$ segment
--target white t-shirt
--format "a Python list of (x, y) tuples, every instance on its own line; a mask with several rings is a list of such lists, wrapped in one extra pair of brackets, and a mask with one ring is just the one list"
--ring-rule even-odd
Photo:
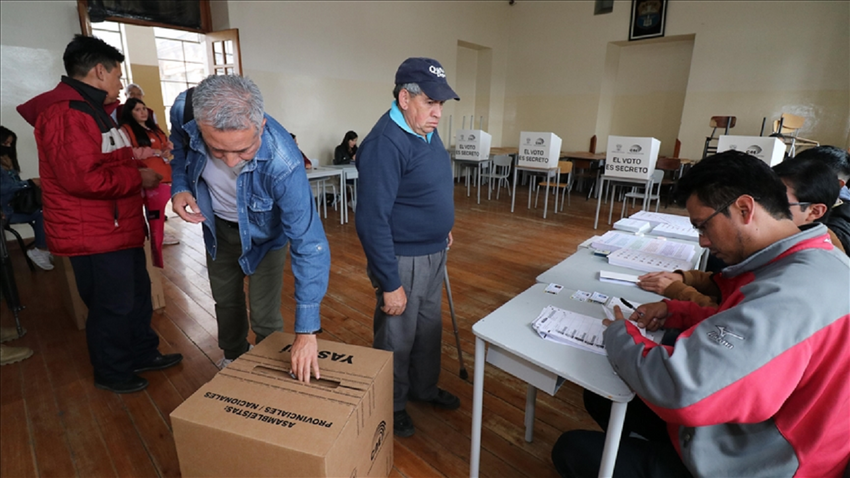
[(200, 177), (206, 182), (209, 189), (212, 201), (212, 206), (214, 214), (222, 219), (233, 222), (238, 222), (237, 197), (237, 177), (247, 162), (241, 160), (238, 165), (233, 168), (228, 167), (224, 162), (211, 156), (207, 152), (207, 160)]

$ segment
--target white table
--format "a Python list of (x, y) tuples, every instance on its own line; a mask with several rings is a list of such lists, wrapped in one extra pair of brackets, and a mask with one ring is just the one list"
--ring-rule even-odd
[[(466, 158), (462, 159), (458, 159), (453, 157), (452, 161), (457, 164), (464, 166), (476, 168), (477, 178), (477, 203), (480, 204), (481, 198), (481, 194), (482, 170), (485, 169), (489, 172), (492, 165), (489, 158), (481, 159), (470, 159)], [(466, 175), (467, 193), (468, 198), (470, 195), (471, 187), (469, 174)]]
[[(342, 169), (327, 167), (315, 167), (306, 171), (308, 180), (319, 180), (325, 178), (329, 178), (337, 175), (339, 178), (343, 208), (345, 205), (345, 175)], [(341, 212), (340, 215), (340, 224), (344, 224), (345, 214)]]
[[(359, 177), (359, 172), (354, 164), (347, 164), (345, 165), (330, 165), (327, 167), (341, 170), (343, 171), (344, 183), (348, 180), (354, 180), (354, 187), (355, 195), (356, 197), (356, 191), (357, 181)], [(342, 199), (344, 215), (344, 222), (349, 223), (348, 212), (348, 208), (347, 208), (349, 199), (347, 193), (347, 189), (343, 187)]]
[(545, 284), (536, 284), (473, 325), (472, 331), (476, 336), (473, 394), (470, 469), (470, 477), (475, 478), (479, 476), (485, 356), (486, 345), (489, 344), (486, 361), (528, 383), (525, 424), (526, 428), (526, 441), (532, 441), (535, 402), (537, 387), (553, 395), (565, 379), (613, 401), (599, 476), (611, 476), (612, 474), (628, 402), (634, 397), (634, 393), (614, 372), (606, 356), (541, 339), (530, 325), (547, 304), (602, 319), (604, 315), (601, 304), (579, 302), (570, 298), (575, 290), (563, 289), (557, 296), (544, 292)]
[[(607, 176), (603, 174), (600, 177), (598, 192), (604, 191), (605, 181), (609, 182), (609, 190), (608, 195), (612, 196), (608, 201), (610, 206), (609, 213), (608, 224), (611, 224), (612, 216), (614, 207), (613, 198), (613, 192), (612, 183), (626, 183), (639, 185), (646, 187), (643, 202), (642, 209), (646, 210), (652, 186), (652, 181), (651, 177), (647, 179), (623, 178)], [(597, 195), (597, 207), (594, 225), (594, 229), (597, 229), (599, 216), (603, 194)]]
[[(514, 212), (516, 193), (516, 186), (518, 178), (518, 171), (526, 171), (538, 174), (545, 174), (546, 182), (546, 192), (545, 196), (543, 218), (545, 219), (547, 215), (548, 205), (549, 184), (551, 181), (553, 171), (555, 173), (556, 183), (560, 177), (560, 167), (556, 166), (551, 168), (539, 168), (524, 166), (514, 165), (514, 175), (512, 189), (512, 197), (511, 212)], [(529, 187), (528, 208), (531, 209), (531, 195), (533, 182), (530, 178)], [(556, 193), (555, 198), (555, 213), (557, 213), (558, 207), (558, 196)]]

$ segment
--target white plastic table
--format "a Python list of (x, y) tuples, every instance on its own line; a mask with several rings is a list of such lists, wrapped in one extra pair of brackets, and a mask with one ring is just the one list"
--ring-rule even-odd
[(531, 323), (547, 304), (602, 319), (604, 315), (600, 304), (575, 301), (570, 296), (576, 291), (564, 288), (557, 296), (544, 292), (545, 284), (536, 284), (473, 325), (472, 331), (476, 336), (474, 371), (470, 464), (470, 477), (475, 478), (479, 476), (484, 380), (485, 352), (486, 361), (528, 383), (525, 423), (526, 427), (526, 441), (532, 441), (536, 394), (538, 387), (552, 395), (566, 379), (613, 401), (599, 477), (612, 475), (628, 402), (634, 397), (634, 393), (614, 372), (606, 356), (542, 339), (531, 327)]

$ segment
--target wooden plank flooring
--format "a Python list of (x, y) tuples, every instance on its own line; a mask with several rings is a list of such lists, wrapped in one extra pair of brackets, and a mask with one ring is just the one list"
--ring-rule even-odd
[[(27, 336), (6, 345), (31, 347), (36, 352), (32, 358), (0, 368), (0, 473), (2, 477), (180, 476), (179, 466), (168, 414), (217, 372), (215, 363), (223, 357), (217, 346), (214, 304), (209, 290), (201, 228), (172, 217), (166, 224), (182, 239), (179, 245), (165, 247), (163, 282), (167, 307), (154, 313), (153, 326), (159, 335), (162, 353), (181, 352), (185, 358), (181, 365), (165, 371), (146, 373), (150, 386), (143, 392), (121, 396), (93, 388), (85, 331), (77, 331), (61, 304), (61, 278), (57, 272), (29, 271), (21, 253), (13, 242), (8, 243), (22, 303), (27, 307), (19, 314)], [(412, 403), (407, 406), (418, 432), (410, 438), (396, 439), (394, 477), (467, 477), (469, 468), (474, 337), (471, 325), (535, 283), (535, 276), (569, 256), (584, 239), (609, 229), (604, 220), (599, 231), (592, 230), (596, 202), (573, 192), (572, 204), (559, 213), (542, 220), (542, 209), (526, 209), (527, 190), (518, 191), (516, 213), (510, 213), (510, 198), (503, 189), (501, 199), (476, 204), (474, 195), (467, 199), (464, 185), (455, 187), (456, 222), (448, 266), (468, 381), (461, 379), (450, 313), (445, 299), (441, 386), (462, 398), (458, 411), (438, 410), (430, 406)], [(596, 427), (582, 407), (581, 389), (567, 382), (554, 397), (538, 392), (534, 442), (525, 443), (523, 424), (526, 384), (490, 365), (486, 366), (481, 465), (482, 477), (556, 477), (549, 458), (552, 445), (564, 430)], [(370, 347), (375, 295), (365, 274), (365, 260), (353, 222), (340, 226), (338, 213), (331, 211), (323, 223), (331, 246), (332, 262), (328, 292), (322, 305), (323, 338)], [(292, 331), (294, 308), (293, 279), (286, 265), (282, 307), (287, 331)], [(13, 326), (13, 316), (4, 303), (0, 316), (1, 325)], [(684, 213), (672, 206), (667, 212)]]

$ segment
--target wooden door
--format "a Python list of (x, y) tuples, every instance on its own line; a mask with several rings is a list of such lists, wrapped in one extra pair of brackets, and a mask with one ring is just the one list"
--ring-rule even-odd
[(238, 29), (229, 29), (205, 34), (205, 39), (207, 52), (208, 72), (211, 75), (242, 75), (242, 71)]

